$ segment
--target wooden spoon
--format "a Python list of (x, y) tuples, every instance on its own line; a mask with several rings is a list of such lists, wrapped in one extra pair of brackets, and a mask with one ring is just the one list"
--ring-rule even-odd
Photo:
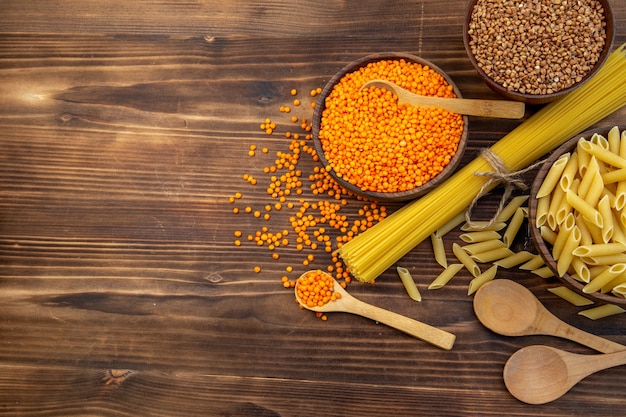
[(396, 94), (399, 102), (421, 107), (435, 107), (442, 108), (450, 112), (459, 114), (475, 116), (516, 119), (523, 117), (525, 112), (525, 105), (523, 102), (500, 100), (467, 99), (457, 98), (447, 98), (424, 96), (413, 93), (390, 82), (385, 80), (375, 79), (364, 84), (361, 89), (372, 87), (384, 88)]
[(473, 302), (474, 310), (480, 322), (486, 327), (499, 334), (508, 336), (543, 335), (556, 336), (574, 341), (604, 353), (609, 353), (626, 350), (626, 346), (611, 341), (576, 328), (562, 321), (548, 311), (532, 293), (532, 292), (523, 286), (513, 281), (505, 279), (497, 279), (483, 285), (476, 293)]
[(337, 281), (333, 279), (334, 285), (334, 291), (341, 294), (341, 298), (330, 302), (320, 307), (308, 307), (298, 296), (296, 285), (296, 299), (301, 306), (310, 310), (318, 312), (344, 312), (359, 315), (390, 326), (445, 350), (450, 350), (454, 344), (456, 336), (443, 330), (431, 326), (426, 324), (361, 301), (350, 295)]
[(559, 398), (581, 380), (596, 372), (612, 367), (626, 364), (626, 351), (608, 354), (598, 354), (594, 355), (569, 353), (552, 347), (539, 345), (525, 347), (519, 350), (509, 358), (504, 369), (504, 381), (507, 388), (512, 395), (521, 401), (531, 404), (543, 404)]

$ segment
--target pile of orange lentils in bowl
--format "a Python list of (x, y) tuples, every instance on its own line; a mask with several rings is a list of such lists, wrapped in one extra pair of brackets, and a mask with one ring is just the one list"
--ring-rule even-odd
[(421, 95), (452, 98), (461, 96), (452, 81), (438, 68), (429, 62), (417, 57), (399, 54), (391, 57), (369, 56), (348, 66), (330, 81), (322, 93), (323, 100), (315, 111), (313, 129), (316, 148), (322, 161), (331, 175), (341, 184), (352, 191), (382, 201), (397, 201), (413, 199), (425, 193), (449, 176), (462, 157), (467, 135), (467, 117), (438, 108), (415, 107), (398, 102), (397, 97), (387, 90), (376, 87), (361, 88), (366, 82), (376, 79), (388, 80), (408, 90)]

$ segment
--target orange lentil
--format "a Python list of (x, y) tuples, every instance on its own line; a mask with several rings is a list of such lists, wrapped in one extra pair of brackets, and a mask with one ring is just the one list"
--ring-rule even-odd
[(297, 91), (295, 88), (290, 90), (290, 94), (293, 96), (297, 95)]
[(340, 295), (334, 291), (334, 282), (332, 278), (320, 270), (315, 270), (307, 273), (297, 279), (297, 285), (296, 289), (298, 296), (303, 303), (309, 307), (322, 306), (341, 297)]
[(238, 214), (239, 212), (239, 208), (235, 207), (236, 208), (232, 208), (234, 209), (232, 210), (234, 214)]
[(253, 270), (254, 270), (255, 273), (257, 273), (261, 272), (261, 267), (259, 266), (255, 266)]
[(374, 87), (359, 90), (364, 83), (375, 78), (386, 79), (418, 94), (442, 97), (454, 97), (454, 93), (442, 76), (427, 66), (402, 60), (384, 60), (370, 64), (344, 76), (335, 86), (326, 100), (322, 117), (319, 136), (329, 164), (338, 176), (366, 191), (383, 192), (397, 192), (406, 191), (422, 185), (441, 172), (456, 152), (463, 128), (462, 116), (437, 108), (421, 108), (398, 104), (396, 96), (384, 89)]
[(302, 102), (298, 99), (295, 99), (293, 102), (294, 106), (299, 106), (301, 103)]

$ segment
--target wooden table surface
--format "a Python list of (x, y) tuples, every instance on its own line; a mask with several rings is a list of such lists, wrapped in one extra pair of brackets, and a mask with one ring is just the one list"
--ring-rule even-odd
[[(469, 275), (463, 272), (440, 291), (425, 290), (439, 270), (425, 241), (398, 262), (412, 272), (425, 299), (419, 304), (409, 299), (392, 267), (371, 286), (353, 282), (348, 289), (366, 301), (450, 331), (458, 336), (454, 348), (446, 352), (388, 327), (354, 315), (331, 313), (325, 322), (296, 306), (292, 291), (282, 288), (281, 276), (293, 279), (307, 269), (331, 264), (330, 255), (318, 249), (311, 267), (302, 265), (308, 251), (297, 251), (294, 232), (288, 245), (276, 249), (281, 259), (273, 260), (269, 251), (245, 240), (262, 227), (282, 231), (303, 201), (333, 201), (333, 197), (312, 195), (308, 178), (316, 165), (305, 151), (299, 160), (304, 194), (288, 196), (297, 208), (270, 211), (270, 221), (242, 212), (246, 205), (265, 213), (264, 206), (276, 202), (266, 192), (269, 176), (262, 169), (274, 163), (276, 152), (289, 152), (285, 130), (300, 131), (289, 117), (312, 118), (310, 90), (322, 86), (349, 61), (374, 53), (394, 51), (415, 54), (432, 61), (451, 75), (465, 97), (499, 99), (482, 83), (463, 50), (462, 25), (467, 0), (380, 1), (142, 1), (88, 0), (59, 2), (3, 0), (0, 31), (0, 415), (257, 416), (450, 416), (469, 415), (624, 416), (626, 368), (614, 368), (588, 378), (559, 400), (539, 407), (522, 403), (508, 393), (501, 378), (504, 362), (519, 348), (538, 342), (580, 353), (594, 353), (573, 342), (542, 336), (512, 338), (496, 335), (477, 322), (467, 290)], [(498, 276), (524, 283), (558, 318), (588, 331), (626, 345), (626, 314), (592, 322), (546, 290), (559, 282), (514, 269), (500, 271)], [(522, 122), (470, 118), (470, 140), (464, 163)], [(626, 1), (611, 0), (616, 20), (615, 46), (626, 42)], [(479, 204), (479, 215), (488, 216), (497, 205), (496, 191)], [(626, 124), (625, 107), (596, 125)], [(350, 197), (342, 211), (352, 217), (364, 203)], [(268, 136), (258, 127), (267, 117), (278, 124), (275, 133)], [(302, 106), (292, 106), (291, 89), (296, 87)], [(235, 246), (234, 230), (243, 231), (243, 245)], [(445, 244), (458, 243), (458, 232), (452, 231)], [(258, 179), (256, 187), (243, 179), (243, 173)], [(244, 196), (234, 204), (227, 201), (237, 191)], [(279, 112), (282, 105), (291, 105), (291, 114)], [(258, 146), (255, 157), (248, 156), (251, 144)], [(528, 107), (527, 117), (540, 108)], [(400, 206), (387, 204), (390, 213)]]

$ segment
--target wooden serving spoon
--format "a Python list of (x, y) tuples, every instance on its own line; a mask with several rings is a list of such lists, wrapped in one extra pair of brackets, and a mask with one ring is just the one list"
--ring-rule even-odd
[(570, 325), (562, 321), (547, 310), (535, 296), (527, 288), (513, 281), (505, 279), (497, 279), (483, 285), (476, 293), (473, 302), (474, 310), (480, 322), (486, 327), (499, 334), (508, 336), (545, 335), (556, 336), (574, 341), (604, 353), (610, 353), (626, 350), (625, 346), (586, 332)]
[(359, 315), (390, 326), (445, 350), (450, 350), (454, 344), (456, 336), (445, 331), (387, 310), (372, 305), (359, 300), (348, 293), (337, 281), (333, 279), (334, 285), (334, 291), (341, 294), (341, 298), (330, 302), (320, 307), (308, 307), (298, 296), (296, 283), (296, 299), (301, 306), (310, 310), (318, 312), (344, 312)]
[(384, 88), (396, 94), (399, 102), (414, 106), (425, 107), (435, 107), (442, 108), (450, 112), (465, 115), (499, 118), (519, 119), (524, 116), (525, 110), (525, 104), (522, 102), (502, 100), (494, 100), (451, 98), (444, 98), (419, 95), (411, 92), (391, 82), (385, 80), (375, 79), (364, 84), (361, 89), (372, 87)]
[(507, 388), (512, 395), (521, 401), (531, 404), (543, 404), (558, 399), (584, 378), (596, 372), (612, 367), (626, 364), (626, 351), (607, 354), (598, 354), (594, 355), (569, 353), (552, 347), (540, 345), (523, 347), (510, 357), (504, 368), (504, 381)]

